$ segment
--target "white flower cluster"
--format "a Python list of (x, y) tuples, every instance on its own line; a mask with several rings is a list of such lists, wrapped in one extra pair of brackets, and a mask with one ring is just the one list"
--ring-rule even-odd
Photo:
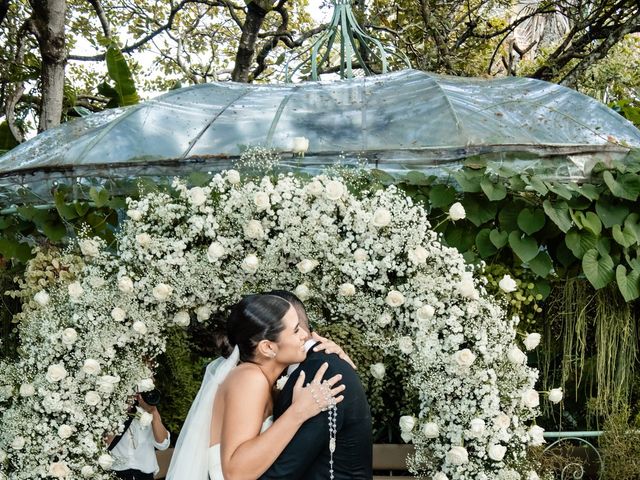
[[(243, 183), (237, 170), (216, 175), (208, 186), (191, 188), (176, 180), (176, 195), (153, 193), (130, 203), (116, 252), (110, 253), (98, 239), (86, 239), (79, 244), (87, 265), (74, 281), (39, 295), (21, 331), (22, 355), (15, 365), (0, 365), (7, 373), (0, 430), (0, 450), (8, 455), (0, 470), (14, 480), (50, 476), (61, 478), (106, 478), (112, 461), (101, 440), (104, 434), (117, 431), (124, 418), (127, 395), (154, 388), (145, 361), (162, 352), (166, 330), (208, 320), (217, 312), (223, 312), (245, 294), (277, 288), (293, 290), (310, 307), (329, 306), (332, 318), (349, 319), (371, 343), (405, 359), (413, 374), (405, 381), (420, 393), (421, 411), (406, 413), (401, 425), (404, 438), (417, 446), (412, 469), (440, 479), (497, 478), (517, 468), (528, 444), (540, 444), (541, 432), (530, 426), (539, 401), (534, 385), (538, 373), (526, 366), (526, 358), (516, 343), (516, 319), (507, 319), (503, 310), (483, 289), (456, 249), (444, 247), (430, 228), (425, 211), (392, 186), (380, 191), (351, 194), (342, 178), (319, 176), (307, 181), (288, 175)], [(370, 366), (373, 377), (383, 379), (386, 369), (382, 363)], [(533, 334), (523, 346), (534, 349), (540, 339)]]

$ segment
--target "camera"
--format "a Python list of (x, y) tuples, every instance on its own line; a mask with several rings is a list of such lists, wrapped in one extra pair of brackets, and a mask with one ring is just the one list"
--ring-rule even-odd
[(145, 401), (144, 402), (151, 406), (156, 406), (160, 403), (161, 397), (160, 391), (156, 389), (149, 391), (140, 393), (141, 398)]

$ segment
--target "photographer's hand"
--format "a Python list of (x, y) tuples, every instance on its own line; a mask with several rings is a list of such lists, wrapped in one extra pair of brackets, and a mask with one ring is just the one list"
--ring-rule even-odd
[(151, 425), (152, 426), (154, 438), (157, 444), (162, 444), (168, 440), (169, 436), (169, 432), (163, 424), (160, 414), (156, 406), (152, 406), (145, 402), (140, 394), (138, 394), (137, 399), (139, 406), (149, 413), (152, 414), (153, 418)]

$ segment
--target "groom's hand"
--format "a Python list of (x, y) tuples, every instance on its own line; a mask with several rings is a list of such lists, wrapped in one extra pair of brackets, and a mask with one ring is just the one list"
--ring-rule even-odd
[(350, 364), (354, 370), (357, 370), (357, 367), (343, 349), (330, 339), (321, 336), (314, 331), (312, 334), (312, 338), (321, 343), (312, 349), (316, 352), (324, 350), (327, 354), (335, 353), (343, 360)]

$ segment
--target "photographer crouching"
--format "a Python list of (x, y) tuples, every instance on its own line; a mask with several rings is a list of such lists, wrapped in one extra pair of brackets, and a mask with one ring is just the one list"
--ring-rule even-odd
[(160, 393), (156, 390), (138, 393), (135, 398), (135, 402), (129, 409), (129, 417), (125, 424), (123, 433), (113, 438), (109, 446), (114, 462), (112, 468), (117, 477), (126, 480), (153, 480), (154, 476), (160, 469), (156, 458), (155, 449), (166, 450), (170, 444), (170, 434), (163, 424), (157, 406), (160, 400)]

